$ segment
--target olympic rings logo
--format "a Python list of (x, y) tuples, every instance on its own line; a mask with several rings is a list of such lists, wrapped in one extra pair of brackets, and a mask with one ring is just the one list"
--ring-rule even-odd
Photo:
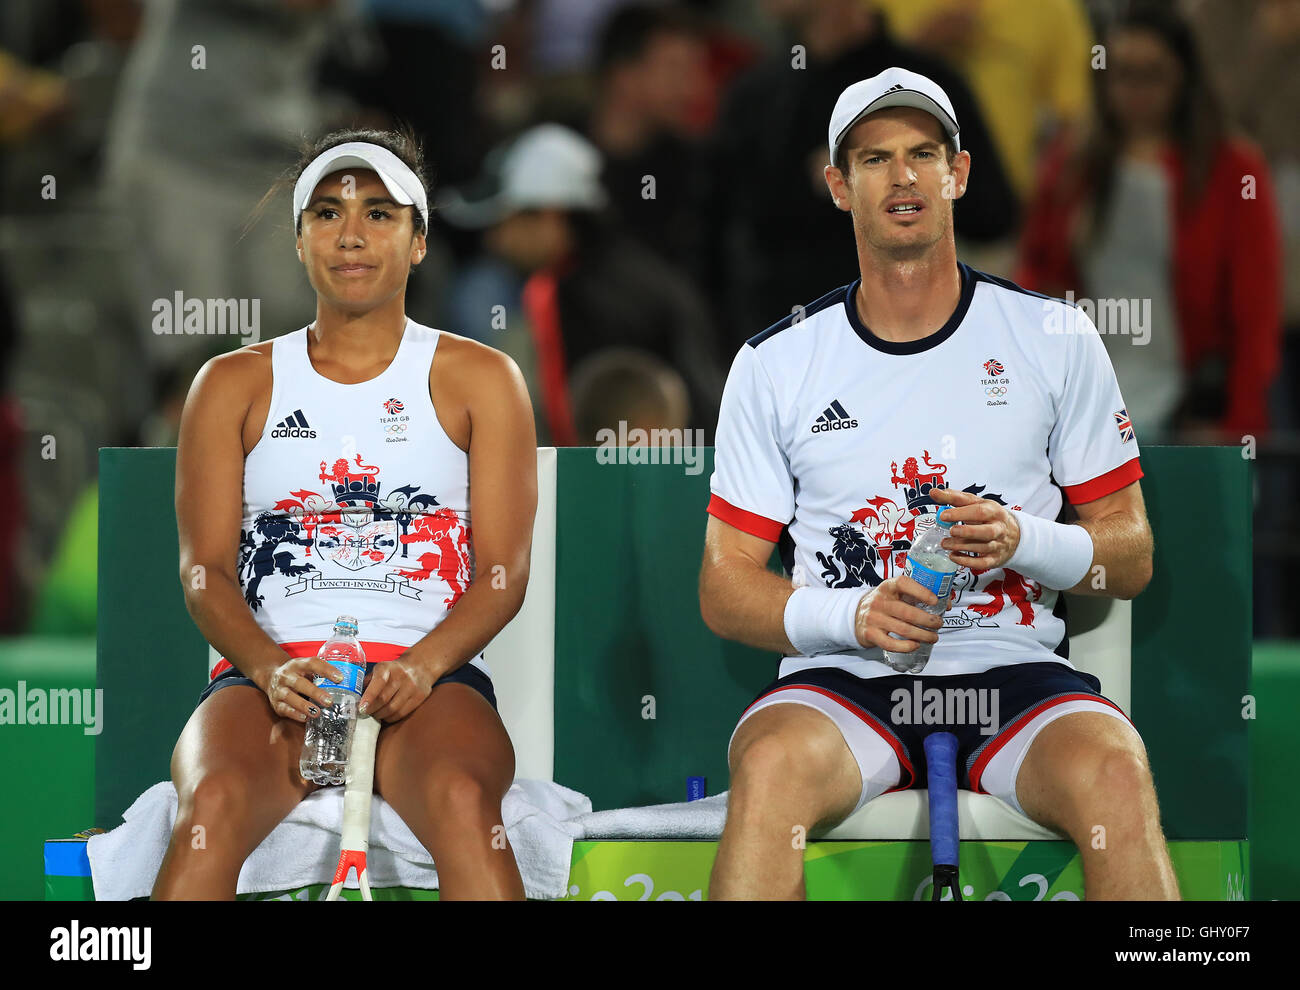
[(385, 427), (385, 432), (390, 434), (401, 433), (405, 432), (407, 429), (407, 424), (403, 423), (397, 423), (393, 424), (390, 424)]
[(1005, 386), (997, 386), (993, 387), (985, 388), (986, 395), (992, 397), (999, 397), (1006, 394), (1008, 390)]

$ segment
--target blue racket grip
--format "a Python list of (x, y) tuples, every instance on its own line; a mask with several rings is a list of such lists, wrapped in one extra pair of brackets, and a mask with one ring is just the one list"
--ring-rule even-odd
[(959, 830), (957, 799), (956, 757), (958, 742), (954, 734), (946, 732), (935, 732), (924, 738), (924, 746), (928, 767), (928, 794), (932, 864), (958, 866)]

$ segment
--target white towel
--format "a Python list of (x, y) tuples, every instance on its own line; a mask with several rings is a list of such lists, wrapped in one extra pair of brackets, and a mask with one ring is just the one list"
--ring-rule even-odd
[(717, 795), (694, 801), (610, 810), (580, 814), (565, 823), (576, 839), (719, 839), (725, 826), (728, 791)]
[[(520, 779), (514, 782), (502, 802), (503, 820), (528, 897), (542, 899), (566, 896), (574, 835), (562, 822), (591, 811), (589, 798), (550, 781)], [(247, 858), (238, 879), (237, 893), (263, 893), (331, 882), (337, 864), (343, 787), (321, 788), (300, 803)], [(89, 838), (87, 849), (96, 900), (125, 900), (150, 894), (171, 835), (178, 801), (172, 782), (164, 781), (144, 792), (124, 814), (124, 823), (111, 831)], [(389, 804), (376, 794), (373, 799), (367, 866), (371, 887), (438, 888), (438, 878), (429, 854)], [(351, 873), (346, 886), (356, 890), (355, 875)]]

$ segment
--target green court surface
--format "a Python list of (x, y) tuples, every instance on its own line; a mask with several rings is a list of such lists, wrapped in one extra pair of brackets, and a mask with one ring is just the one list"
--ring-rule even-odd
[(1300, 794), (1297, 790), (1295, 765), (1287, 754), (1300, 753), (1300, 641), (1258, 641), (1253, 648), (1252, 693), (1256, 703), (1256, 717), (1251, 723), (1252, 803), (1249, 829), (1253, 883), (1253, 900), (1294, 900), (1300, 897), (1300, 855), (1295, 848), (1296, 822), (1300, 820)]
[[(5, 767), (7, 812), (0, 816), (0, 847), (8, 851), (9, 863), (0, 876), (0, 900), (43, 898), (42, 842), (47, 838), (68, 837), (94, 824), (95, 766), (95, 736), (86, 734), (86, 725), (0, 724), (0, 766)], [(94, 638), (22, 638), (0, 639), (0, 691), (35, 693), (72, 689), (95, 689), (96, 647)]]

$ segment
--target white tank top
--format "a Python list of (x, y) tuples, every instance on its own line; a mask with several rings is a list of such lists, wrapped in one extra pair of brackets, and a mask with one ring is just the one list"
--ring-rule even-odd
[[(245, 459), (241, 535), (237, 566), (243, 595), (261, 628), (293, 656), (315, 655), (339, 615), (355, 616), (368, 661), (389, 661), (425, 636), (445, 618), (473, 578), (468, 489), (468, 456), (451, 441), (437, 419), (429, 390), (430, 367), (441, 333), (408, 319), (394, 360), (378, 377), (358, 384), (341, 384), (316, 373), (307, 355), (307, 327), (275, 338), (271, 349), (273, 384), (267, 420), (259, 441)], [(224, 658), (211, 671), (214, 677), (232, 666)], [(469, 661), (487, 673), (481, 653)]]

